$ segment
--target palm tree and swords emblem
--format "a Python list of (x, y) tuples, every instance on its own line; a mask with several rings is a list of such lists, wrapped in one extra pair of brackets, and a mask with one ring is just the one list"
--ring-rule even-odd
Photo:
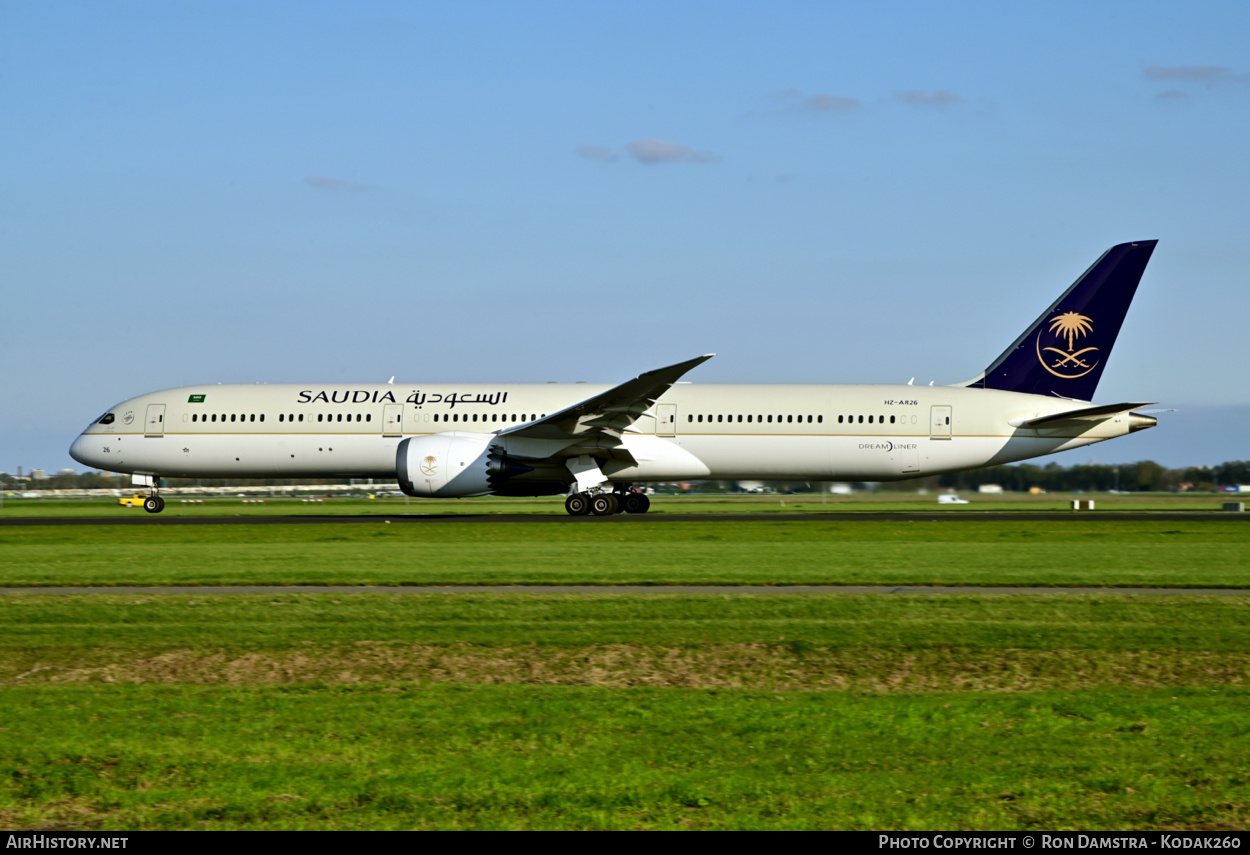
[(1086, 355), (1098, 351), (1097, 347), (1085, 347), (1078, 350), (1076, 346), (1080, 338), (1092, 332), (1093, 319), (1073, 311), (1069, 311), (1054, 317), (1049, 324), (1050, 333), (1067, 344), (1067, 350), (1057, 347), (1041, 347), (1040, 342), (1043, 332), (1038, 333), (1037, 348), (1039, 360), (1045, 369), (1056, 376), (1067, 379), (1074, 379), (1084, 376), (1100, 364), (1096, 361), (1090, 364)]
[(433, 456), (428, 456), (423, 458), (419, 465), (422, 473), (427, 476), (433, 476), (437, 470), (437, 459)]

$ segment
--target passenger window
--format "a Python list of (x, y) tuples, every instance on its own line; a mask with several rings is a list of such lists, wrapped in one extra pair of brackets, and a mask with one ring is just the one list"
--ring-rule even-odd
[(304, 419), (304, 415), (301, 413), (299, 416), (299, 420), (301, 423)]
[(873, 424), (873, 416), (869, 414), (868, 418), (868, 422), (869, 424)]
[(861, 424), (864, 422), (864, 416), (859, 414), (858, 419), (858, 423)]
[(817, 418), (817, 422), (819, 423), (823, 423), (823, 415), (818, 415)]
[(703, 415), (701, 414), (699, 415), (698, 416), (698, 422), (701, 423), (703, 422)]
[(738, 424), (743, 422), (743, 418), (742, 414), (737, 416), (737, 420)]
[(838, 417), (838, 423), (841, 424), (843, 423), (843, 417), (844, 416), (840, 415)]
[(255, 422), (256, 420), (256, 415), (254, 414), (250, 414), (249, 419), (250, 422)]
[(747, 423), (752, 423), (752, 415), (747, 415), (746, 419)]
[(323, 414), (318, 414), (318, 422), (322, 422), (323, 420)]
[(787, 416), (787, 423), (793, 423), (793, 416), (791, 416), (793, 415)]
[(891, 424), (895, 424), (896, 420), (896, 416), (892, 415), (890, 417), (890, 422)]
[(767, 423), (772, 423), (773, 421), (773, 417), (770, 413), (767, 418)]
[(231, 414), (230, 416), (230, 420), (232, 423), (236, 421), (236, 414)]
[(723, 423), (723, 414), (718, 414), (717, 417), (717, 422), (719, 423)]
[(688, 414), (688, 423), (692, 423), (694, 422), (694, 418), (693, 414)]
[(371, 414), (366, 414), (365, 417), (365, 421), (367, 422), (371, 422)]

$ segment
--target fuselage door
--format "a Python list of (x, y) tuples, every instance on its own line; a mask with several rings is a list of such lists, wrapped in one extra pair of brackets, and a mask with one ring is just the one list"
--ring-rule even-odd
[(656, 435), (663, 437), (674, 437), (676, 434), (676, 404), (658, 404), (656, 407)]
[(387, 437), (402, 436), (403, 404), (384, 404), (383, 425), (383, 436)]
[(931, 406), (931, 439), (940, 439), (949, 440), (952, 436), (952, 406)]
[(164, 417), (166, 405), (162, 404), (149, 404), (146, 409), (145, 429), (144, 434), (147, 437), (159, 437), (164, 435)]

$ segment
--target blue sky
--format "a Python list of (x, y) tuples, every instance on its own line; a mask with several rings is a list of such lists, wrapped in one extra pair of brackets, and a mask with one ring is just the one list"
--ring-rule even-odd
[(703, 382), (961, 382), (985, 366), (1109, 245), (1131, 239), (1161, 240), (1099, 388), (1099, 401), (1156, 400), (1183, 410), (1155, 430), (1056, 458), (1063, 463), (1153, 458), (1171, 466), (1249, 457), (1250, 383), (1242, 359), (1250, 309), (1247, 189), (1250, 185), (1250, 5), (1243, 3), (976, 3), (486, 2), (434, 3), (10, 2), (0, 5), (0, 313), (5, 320), (0, 388), (0, 469), (74, 466), (65, 449), (89, 419), (126, 396), (204, 381), (615, 381), (707, 351), (721, 354), (690, 377)]

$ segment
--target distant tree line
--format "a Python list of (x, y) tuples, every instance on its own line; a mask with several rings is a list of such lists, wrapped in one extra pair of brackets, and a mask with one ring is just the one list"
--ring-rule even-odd
[[(100, 472), (61, 473), (37, 480), (19, 480), (7, 473), (0, 473), (0, 487), (7, 491), (62, 490), (73, 490), (98, 488), (127, 490), (132, 488), (131, 476)], [(347, 484), (363, 484), (367, 479), (348, 479), (336, 477), (314, 479), (242, 479), (238, 478), (220, 479), (162, 479), (162, 487), (220, 487), (265, 485), (279, 487), (297, 487), (311, 485)]]
[(1053, 462), (1044, 466), (1025, 464), (990, 467), (940, 476), (937, 481), (939, 487), (972, 490), (986, 484), (997, 484), (1007, 491), (1027, 491), (1034, 487), (1050, 492), (1105, 492), (1113, 490), (1128, 492), (1177, 492), (1190, 490), (1202, 492), (1214, 491), (1222, 486), (1250, 484), (1250, 461), (1231, 461), (1211, 467), (1194, 467), (1168, 469), (1152, 461), (1109, 465), (1083, 464), (1065, 467)]
[[(917, 486), (974, 490), (985, 484), (997, 484), (1007, 491), (1026, 492), (1035, 487), (1050, 492), (1105, 492), (1113, 490), (1128, 492), (1173, 492), (1188, 491), (1209, 492), (1228, 485), (1250, 485), (1250, 461), (1237, 460), (1209, 467), (1168, 469), (1152, 461), (1109, 465), (1085, 464), (1066, 467), (1054, 462), (1041, 466), (1028, 463), (990, 467), (933, 477), (883, 484), (884, 489), (914, 490)], [(131, 489), (131, 476), (99, 472), (57, 474), (40, 480), (19, 480), (6, 473), (0, 473), (0, 487), (7, 491), (26, 490)], [(213, 487), (252, 486), (263, 483), (269, 486), (293, 488), (317, 484), (364, 484), (366, 479), (237, 479), (166, 479), (161, 483), (170, 487)], [(811, 484), (808, 489), (819, 490), (819, 485)]]

